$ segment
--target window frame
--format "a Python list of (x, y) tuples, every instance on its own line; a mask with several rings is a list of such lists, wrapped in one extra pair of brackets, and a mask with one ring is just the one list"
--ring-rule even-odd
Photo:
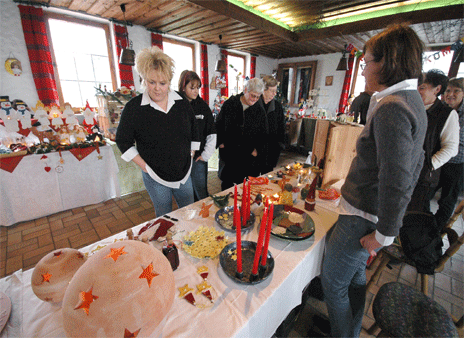
[(293, 63), (282, 63), (278, 65), (277, 78), (281, 85), (283, 82), (283, 77), (284, 69), (292, 69), (293, 71), (291, 82), (289, 78), (290, 97), (291, 99), (288, 103), (290, 107), (297, 107), (300, 105), (297, 103), (293, 103), (295, 98), (297, 74), (299, 69), (308, 68), (312, 68), (311, 73), (311, 78), (308, 93), (308, 97), (310, 96), (309, 93), (315, 86), (315, 80), (318, 60), (312, 60), (314, 61), (309, 61)]
[[(65, 102), (61, 86), (61, 82), (58, 70), (53, 44), (49, 22), (49, 19), (54, 19), (101, 28), (105, 31), (109, 63), (111, 76), (112, 88), (114, 93), (117, 89), (117, 83), (116, 68), (113, 55), (114, 55), (113, 49), (112, 35), (110, 31), (110, 24), (103, 23), (79, 18), (52, 12), (44, 12), (44, 15), (46, 22), (47, 37), (49, 42), (50, 50), (54, 71), (54, 75), (58, 93), (60, 106), (64, 107)], [(81, 107), (74, 107), (72, 108), (75, 112), (79, 112)]]

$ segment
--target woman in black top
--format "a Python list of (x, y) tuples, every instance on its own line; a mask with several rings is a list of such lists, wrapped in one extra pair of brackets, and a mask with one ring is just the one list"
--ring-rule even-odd
[(200, 149), (195, 152), (191, 175), (194, 192), (194, 197), (196, 201), (208, 197), (207, 183), (208, 171), (208, 161), (214, 152), (216, 144), (216, 134), (213, 115), (208, 105), (199, 95), (199, 89), (202, 84), (198, 75), (192, 71), (184, 70), (181, 75), (179, 81), (179, 91), (190, 103), (194, 111), (201, 144)]
[(172, 195), (180, 208), (194, 202), (193, 191), (190, 175), (193, 153), (200, 148), (199, 138), (193, 110), (189, 102), (177, 93), (169, 89), (174, 70), (174, 61), (157, 47), (144, 49), (137, 54), (136, 61), (136, 68), (143, 80), (143, 84), (146, 88), (144, 93), (134, 98), (127, 103), (122, 113), (116, 136), (116, 142), (125, 161), (134, 161), (141, 169), (145, 186), (153, 202), (157, 217), (172, 211)]

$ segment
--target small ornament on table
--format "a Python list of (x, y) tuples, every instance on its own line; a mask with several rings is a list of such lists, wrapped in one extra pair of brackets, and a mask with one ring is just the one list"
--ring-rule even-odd
[(201, 212), (200, 210), (199, 215), (203, 217), (204, 218), (210, 217), (209, 216), (209, 210), (213, 204), (205, 205), (207, 204), (203, 202), (201, 209)]
[(21, 124), (21, 128), (23, 129), (27, 129), (32, 128), (31, 121), (31, 117), (32, 115), (27, 106), (24, 102), (20, 100), (18, 101), (15, 100), (16, 108)]
[(177, 247), (174, 243), (172, 236), (169, 232), (166, 236), (166, 240), (163, 246), (162, 252), (166, 257), (170, 263), (173, 270), (174, 271), (176, 270), (179, 265), (179, 256)]
[(65, 121), (68, 127), (69, 126), (71, 128), (75, 127), (74, 126), (79, 124), (79, 123), (69, 103), (65, 103), (65, 108), (62, 114), (62, 117), (65, 118)]
[(195, 306), (196, 304), (195, 297), (194, 299), (193, 293), (193, 289), (188, 286), (188, 284), (186, 284), (182, 287), (178, 288), (180, 293), (178, 297), (183, 298), (193, 305)]
[(92, 129), (97, 123), (96, 119), (93, 117), (95, 116), (94, 113), (90, 107), (90, 106), (87, 100), (85, 109), (83, 112), (84, 118), (83, 125), (86, 130), (88, 134), (93, 134)]
[(130, 240), (134, 240), (134, 236), (133, 231), (132, 229), (128, 229), (126, 232), (127, 238)]
[(316, 193), (317, 177), (315, 177), (312, 182), (309, 188), (308, 193), (305, 200), (305, 209), (308, 211), (313, 211), (315, 207), (316, 202), (315, 197), (316, 199)]
[(283, 190), (280, 194), (279, 200), (279, 204), (287, 205), (289, 206), (293, 206), (293, 195), (292, 193), (293, 187), (291, 184), (287, 183), (284, 188), (284, 192)]
[(202, 277), (202, 279), (206, 280), (209, 274), (208, 267), (204, 266), (202, 266), (197, 269), (197, 273)]
[(262, 214), (264, 206), (263, 202), (263, 198), (262, 194), (258, 193), (256, 196), (255, 200), (253, 202), (250, 207), (250, 211), (254, 213), (257, 216), (261, 214)]
[(64, 123), (61, 117), (62, 115), (62, 114), (58, 106), (54, 104), (51, 107), (49, 114), (49, 118), (53, 121), (51, 121), (52, 126), (60, 128)]
[[(37, 131), (39, 132), (43, 132), (49, 129), (50, 123), (49, 119), (48, 118), (48, 114), (43, 103), (39, 100), (36, 105), (35, 110), (35, 116), (34, 116), (37, 120), (38, 125), (37, 127)], [(42, 139), (41, 142), (43, 142)], [(39, 138), (40, 140), (40, 135)]]
[(17, 111), (13, 108), (8, 96), (0, 96), (0, 118), (3, 122), (7, 132), (17, 132), (19, 131), (18, 118), (19, 117)]
[(207, 298), (208, 298), (211, 303), (214, 303), (213, 297), (211, 292), (212, 288), (212, 287), (210, 284), (209, 285), (205, 279), (203, 282), (197, 285), (198, 292), (202, 294)]

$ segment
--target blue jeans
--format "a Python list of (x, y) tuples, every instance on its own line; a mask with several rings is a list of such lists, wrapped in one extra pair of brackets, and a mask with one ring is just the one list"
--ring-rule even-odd
[(192, 165), (191, 176), (193, 186), (194, 194), (195, 201), (197, 201), (208, 197), (207, 183), (208, 169), (208, 162), (202, 161), (201, 160), (197, 161), (194, 160)]
[(157, 182), (150, 177), (149, 174), (142, 171), (142, 175), (145, 187), (154, 205), (156, 216), (159, 217), (172, 211), (172, 196), (174, 195), (175, 200), (179, 208), (186, 206), (194, 202), (191, 176), (183, 185), (182, 183), (178, 189), (167, 187)]
[(361, 330), (365, 302), (366, 282), (366, 263), (370, 254), (360, 245), (360, 239), (375, 230), (375, 224), (358, 216), (340, 215), (331, 233), (327, 235), (325, 256), (323, 261), (321, 278), (323, 289), (324, 297), (328, 310), (331, 327), (331, 337), (359, 337)]

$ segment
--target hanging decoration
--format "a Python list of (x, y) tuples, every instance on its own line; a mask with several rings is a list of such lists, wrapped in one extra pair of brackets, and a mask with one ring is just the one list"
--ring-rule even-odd
[(21, 63), (11, 52), (9, 56), (6, 60), (5, 63), (5, 68), (9, 74), (16, 76), (20, 76), (22, 73), (22, 68)]
[(434, 60), (438, 60), (442, 57), (444, 57), (448, 54), (452, 52), (454, 52), (453, 62), (455, 62), (458, 60), (459, 56), (463, 51), (464, 47), (464, 37), (454, 43), (450, 46), (444, 48), (439, 51), (437, 51), (434, 53), (425, 57), (424, 56), (423, 63), (430, 62)]

